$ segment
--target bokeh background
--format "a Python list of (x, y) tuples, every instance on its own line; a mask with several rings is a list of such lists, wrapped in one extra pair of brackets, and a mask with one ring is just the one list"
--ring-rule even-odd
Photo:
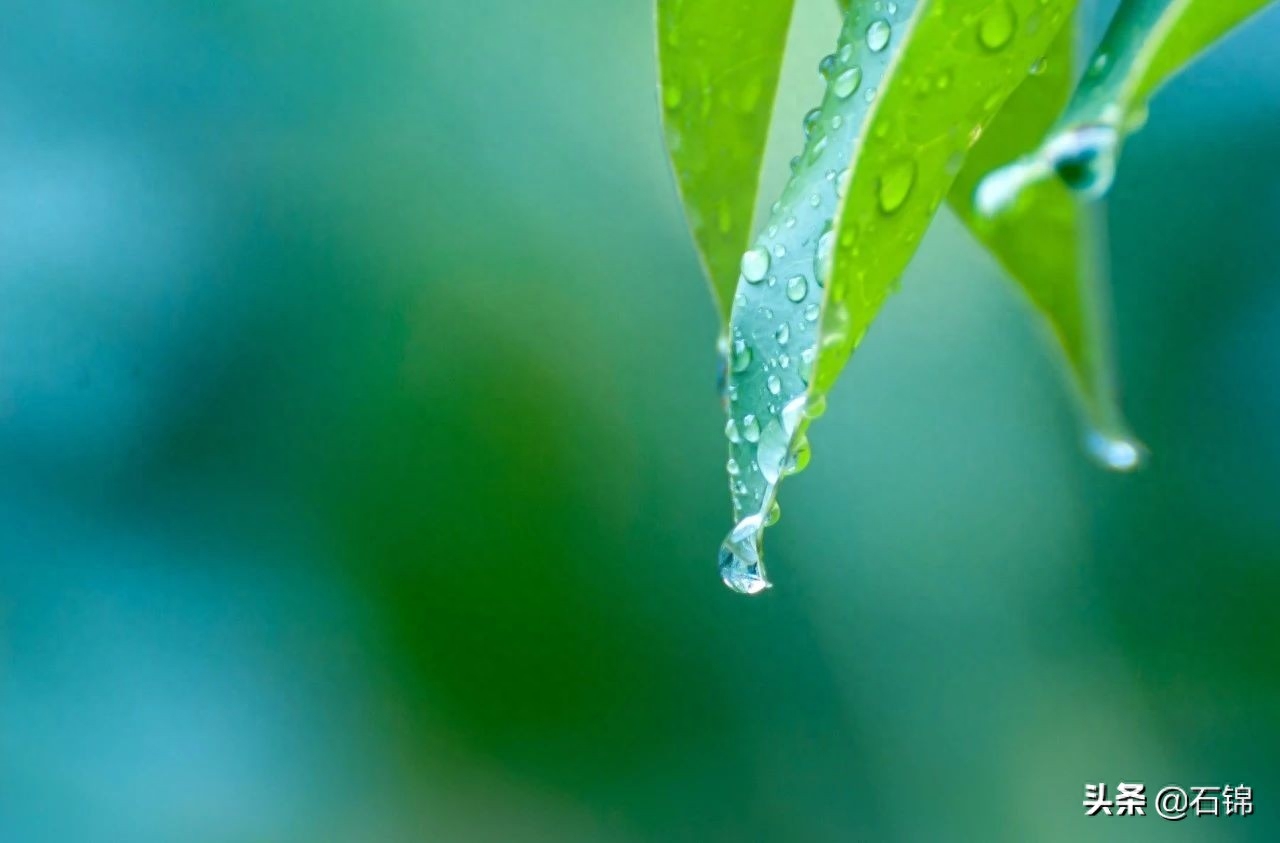
[[(1086, 461), (1055, 359), (998, 269), (945, 212), (813, 431), (814, 465), (785, 489), (783, 521), (769, 533), (773, 592), (744, 600), (718, 583), (714, 552), (729, 523), (713, 346), (716, 322), (662, 157), (648, 2), (132, 0), (14, 0), (0, 9), (0, 841), (49, 841), (1280, 840), (1280, 87), (1280, 9), (1273, 9), (1169, 86), (1132, 142), (1110, 207), (1119, 357), (1131, 421), (1154, 455), (1139, 475), (1107, 476)], [(1253, 785), (1257, 809), (1249, 819), (1083, 819), (1085, 781)], [(826, 2), (801, 0), (772, 162), (783, 170), (836, 21)]]

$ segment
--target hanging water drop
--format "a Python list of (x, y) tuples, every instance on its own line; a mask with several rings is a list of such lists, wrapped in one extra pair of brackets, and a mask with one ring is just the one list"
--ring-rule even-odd
[(758, 247), (745, 252), (741, 261), (741, 271), (744, 278), (750, 283), (757, 283), (763, 280), (768, 272), (770, 261), (769, 253), (765, 249)]
[(1142, 444), (1130, 438), (1104, 434), (1098, 431), (1091, 431), (1086, 438), (1086, 448), (1090, 455), (1104, 468), (1119, 472), (1128, 472), (1139, 468), (1145, 460), (1146, 450)]
[(731, 368), (734, 373), (740, 373), (746, 370), (751, 364), (753, 355), (750, 348), (743, 339), (738, 339), (733, 342)]
[(719, 551), (718, 568), (722, 581), (733, 591), (747, 595), (756, 595), (771, 586), (767, 579), (762, 557), (761, 538), (764, 527), (763, 518), (757, 514), (746, 517), (738, 522), (726, 537)]
[(725, 428), (725, 435), (730, 443), (737, 444), (741, 442), (741, 437), (738, 431), (737, 425), (734, 419), (730, 418), (727, 422)]
[(1064, 184), (1088, 199), (1096, 199), (1106, 194), (1114, 180), (1119, 141), (1119, 134), (1113, 126), (1101, 124), (1080, 127), (1061, 133), (1050, 140), (1045, 149), (1045, 155), (1052, 167)]
[(866, 31), (866, 41), (868, 48), (873, 52), (879, 52), (885, 48), (888, 44), (891, 36), (891, 28), (888, 22), (882, 19), (878, 19), (870, 24)]

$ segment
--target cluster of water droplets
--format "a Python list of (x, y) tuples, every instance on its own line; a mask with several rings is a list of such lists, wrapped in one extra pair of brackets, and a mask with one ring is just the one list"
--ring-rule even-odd
[[(818, 364), (831, 260), (835, 245), (835, 220), (850, 177), (848, 167), (865, 113), (875, 101), (887, 67), (895, 21), (904, 19), (915, 6), (915, 0), (879, 1), (847, 16), (837, 52), (823, 59), (818, 69), (827, 84), (823, 105), (803, 117), (804, 150), (792, 160), (791, 177), (764, 230), (742, 258), (729, 333), (722, 341), (723, 395), (728, 417), (725, 427), (730, 452), (726, 467), (735, 520), (719, 551), (719, 572), (727, 587), (744, 594), (756, 594), (769, 587), (762, 547), (763, 532), (781, 517), (776, 495), (782, 478), (803, 470), (811, 458), (806, 428), (826, 408), (823, 396), (811, 388)], [(912, 170), (885, 174), (883, 196), (892, 213), (905, 199), (915, 175)]]

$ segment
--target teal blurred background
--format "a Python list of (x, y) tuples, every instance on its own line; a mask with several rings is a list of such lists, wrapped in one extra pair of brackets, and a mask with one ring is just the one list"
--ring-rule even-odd
[[(753, 601), (728, 593), (715, 574), (715, 550), (728, 525), (722, 422), (714, 385), (714, 316), (664, 163), (658, 125), (650, 4), (495, 0), (357, 3), (14, 0), (0, 12), (0, 841), (35, 841), (1280, 840), (1280, 367), (1280, 9), (1273, 9), (1165, 90), (1130, 148), (1111, 205), (1118, 348), (1131, 423), (1154, 452), (1146, 472), (1106, 476), (1086, 461), (1054, 358), (1010, 286), (952, 218), (943, 215), (813, 431), (814, 465), (784, 491), (784, 520), (769, 534), (774, 591)], [(1183, 821), (1082, 817), (1084, 782), (1254, 786), (1254, 816)], [(801, 2), (773, 164), (789, 157), (834, 29), (828, 2)]]

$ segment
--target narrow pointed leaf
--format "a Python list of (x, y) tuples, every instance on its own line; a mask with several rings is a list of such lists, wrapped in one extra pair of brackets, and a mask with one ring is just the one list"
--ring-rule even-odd
[(792, 0), (657, 0), (657, 24), (660, 89), (667, 149), (695, 242), (723, 319), (727, 321), (731, 298), (737, 282), (739, 260), (750, 238), (760, 173), (793, 4)]
[[(1033, 73), (1018, 87), (971, 152), (948, 197), (953, 209), (1008, 273), (1044, 320), (1065, 361), (1089, 425), (1091, 450), (1113, 456), (1106, 467), (1133, 469), (1143, 448), (1133, 441), (1119, 407), (1108, 333), (1106, 275), (1095, 232), (1106, 223), (1094, 209), (1080, 206), (1079, 199), (1056, 179), (1031, 185), (1013, 209), (992, 219), (982, 215), (974, 205), (974, 192), (983, 176), (1003, 163), (1033, 151), (1054, 124), (1069, 98), (1074, 84), (1074, 54), (1078, 37), (1075, 25), (1064, 26), (1046, 55), (1032, 65)], [(1127, 453), (1132, 458), (1116, 461)]]
[(822, 63), (829, 82), (820, 110), (807, 119), (808, 137), (793, 174), (761, 235), (745, 255), (732, 313), (727, 435), (730, 442), (729, 475), (736, 525), (721, 549), (721, 575), (731, 587), (751, 594), (767, 586), (759, 542), (764, 527), (776, 517), (775, 502), (780, 478), (803, 467), (809, 455), (804, 431), (823, 406), (823, 397), (889, 294), (950, 188), (970, 148), (1037, 57), (1043, 56), (1076, 4), (1071, 0), (899, 0), (895, 3), (855, 0), (844, 22), (835, 57)]
[(1089, 199), (1104, 196), (1113, 182), (1117, 160), (1125, 135), (1145, 123), (1148, 100), (1163, 83), (1226, 33), (1272, 1), (1268, 0), (1123, 0), (1064, 113), (1037, 150), (992, 173), (980, 186), (977, 203), (988, 216), (1005, 211), (1026, 186), (1056, 174), (1065, 184)]

